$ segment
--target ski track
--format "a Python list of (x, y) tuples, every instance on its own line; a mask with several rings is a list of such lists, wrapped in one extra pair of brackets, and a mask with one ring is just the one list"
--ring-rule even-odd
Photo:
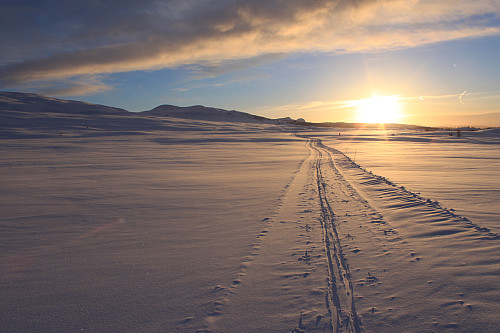
[[(496, 268), (482, 259), (481, 255), (494, 257), (499, 235), (441, 206), (438, 202), (423, 198), (393, 183), (362, 168), (339, 151), (323, 145), (320, 139), (309, 139), (307, 146), (315, 155), (316, 178), (329, 271), (328, 296), (333, 332), (346, 332), (415, 330), (440, 331), (452, 328), (457, 331), (489, 331), (496, 325), (495, 320), (472, 312), (472, 304), (480, 304), (482, 299), (493, 298), (497, 284), (494, 279)], [(482, 304), (485, 312), (495, 313), (495, 301), (490, 304)], [(475, 283), (467, 282), (460, 276), (475, 276)], [(449, 309), (450, 303), (463, 305), (456, 309)], [(485, 290), (481, 296), (475, 291), (481, 289)], [(473, 268), (459, 268), (462, 264)], [(480, 270), (489, 272), (481, 275)], [(421, 295), (415, 300), (415, 293)], [(463, 254), (457, 256), (457, 250)], [(469, 300), (464, 299), (469, 294)], [(477, 273), (470, 270), (477, 269)]]
[[(356, 293), (355, 288), (362, 289), (366, 287), (370, 288), (369, 293), (373, 291), (373, 287), (380, 285), (380, 277), (378, 264), (373, 266), (368, 271), (353, 265), (355, 272), (351, 274), (350, 263), (355, 261), (357, 255), (369, 256), (373, 257), (372, 263), (376, 257), (390, 252), (397, 253), (400, 258), (410, 256), (411, 251), (405, 248), (404, 242), (396, 230), (386, 223), (381, 213), (375, 210), (356, 190), (344, 177), (342, 173), (337, 167), (331, 150), (322, 144), (320, 139), (309, 139), (307, 145), (314, 156), (315, 179), (311, 180), (317, 184), (317, 200), (321, 208), (321, 221), (325, 249), (328, 262), (328, 288), (327, 303), (331, 317), (332, 332), (352, 332), (356, 333), (365, 331), (361, 316), (357, 313), (356, 304), (356, 298), (361, 299), (367, 296)], [(378, 303), (374, 300), (371, 305)]]
[[(493, 331), (497, 324), (494, 313), (496, 299), (495, 260), (483, 260), (481, 256), (493, 256), (499, 236), (442, 207), (436, 202), (421, 197), (362, 168), (339, 151), (323, 145), (320, 139), (305, 137), (308, 155), (299, 165), (289, 184), (285, 188), (274, 213), (263, 221), (268, 225), (258, 237), (254, 253), (243, 261), (245, 269), (240, 272), (237, 280), (216, 303), (223, 329), (214, 320), (207, 331), (231, 331), (237, 329), (243, 332), (269, 331), (290, 332), (318, 331), (340, 333), (419, 331), (433, 332), (452, 331)], [(324, 292), (325, 301), (314, 300), (307, 295), (317, 294), (320, 289)], [(256, 321), (255, 314), (263, 313), (255, 308), (270, 309)], [(318, 253), (320, 246), (325, 249)]]
[(328, 283), (328, 306), (331, 317), (333, 332), (361, 332), (360, 322), (355, 309), (353, 291), (353, 286), (348, 264), (343, 252), (336, 226), (335, 215), (331, 207), (326, 194), (326, 184), (322, 172), (321, 165), (324, 160), (332, 157), (328, 154), (325, 158), (325, 155), (318, 147), (319, 140), (308, 140), (308, 148), (314, 150), (317, 156), (315, 166), (318, 197), (321, 208), (321, 224), (323, 228), (324, 240), (328, 263), (329, 272)]

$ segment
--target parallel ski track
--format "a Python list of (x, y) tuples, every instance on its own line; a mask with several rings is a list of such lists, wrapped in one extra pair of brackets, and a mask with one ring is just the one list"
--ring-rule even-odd
[(331, 155), (326, 151), (322, 149), (321, 139), (310, 139), (308, 143), (309, 148), (317, 152), (317, 157), (315, 162), (316, 180), (317, 184), (319, 201), (321, 209), (321, 222), (323, 229), (326, 253), (328, 262), (328, 307), (331, 314), (332, 327), (334, 333), (347, 332), (359, 333), (363, 331), (360, 320), (357, 315), (355, 308), (353, 292), (353, 286), (347, 261), (343, 253), (342, 248), (336, 227), (335, 214), (328, 200), (326, 189), (326, 183), (322, 171), (322, 165), (325, 165), (324, 161), (330, 161), (329, 165), (333, 165)]

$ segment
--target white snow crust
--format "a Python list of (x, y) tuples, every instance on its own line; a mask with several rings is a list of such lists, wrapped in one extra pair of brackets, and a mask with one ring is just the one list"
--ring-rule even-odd
[(498, 223), (500, 134), (497, 129), (461, 133), (460, 137), (443, 132), (319, 129), (292, 125), (216, 109), (163, 107), (153, 112), (131, 113), (124, 110), (27, 94), (1, 92), (0, 97), (0, 291), (0, 332), (497, 332), (500, 325), (500, 240)]

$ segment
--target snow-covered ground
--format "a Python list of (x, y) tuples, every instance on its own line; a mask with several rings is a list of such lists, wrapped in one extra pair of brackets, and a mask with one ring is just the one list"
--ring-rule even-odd
[(370, 131), (358, 130), (341, 132), (340, 136), (335, 132), (319, 134), (325, 143), (344, 152), (359, 164), (378, 175), (382, 175), (414, 192), (440, 202), (442, 206), (455, 209), (457, 213), (500, 233), (500, 148), (500, 129), (488, 129), (477, 131), (462, 131), (459, 138), (456, 131), (450, 132), (381, 131)]
[(498, 151), (498, 131), (465, 133), (459, 138), (438, 134), (396, 132), (386, 137), (381, 131), (339, 131), (292, 127), (238, 113), (219, 115), (211, 122), (198, 107), (175, 117), (153, 113), (132, 114), (120, 109), (41, 98), (31, 95), (1, 93), (0, 98), (0, 291), (0, 332), (383, 332), (496, 332), (500, 326), (498, 206)]

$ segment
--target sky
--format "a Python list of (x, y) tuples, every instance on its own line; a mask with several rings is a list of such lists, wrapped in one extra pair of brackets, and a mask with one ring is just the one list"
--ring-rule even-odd
[(500, 0), (213, 0), (123, 0), (119, 1), (1, 0), (0, 9), (0, 90), (27, 92), (124, 108), (130, 111), (144, 111), (163, 104), (184, 106), (202, 105), (247, 112), (273, 118), (289, 116), (317, 122), (336, 121), (360, 121), (360, 105), (373, 115), (372, 119), (384, 119), (382, 113), (392, 105), (373, 106), (381, 101), (373, 96), (386, 97), (396, 104), (398, 116), (395, 122), (434, 125), (462, 124), (500, 126)]

